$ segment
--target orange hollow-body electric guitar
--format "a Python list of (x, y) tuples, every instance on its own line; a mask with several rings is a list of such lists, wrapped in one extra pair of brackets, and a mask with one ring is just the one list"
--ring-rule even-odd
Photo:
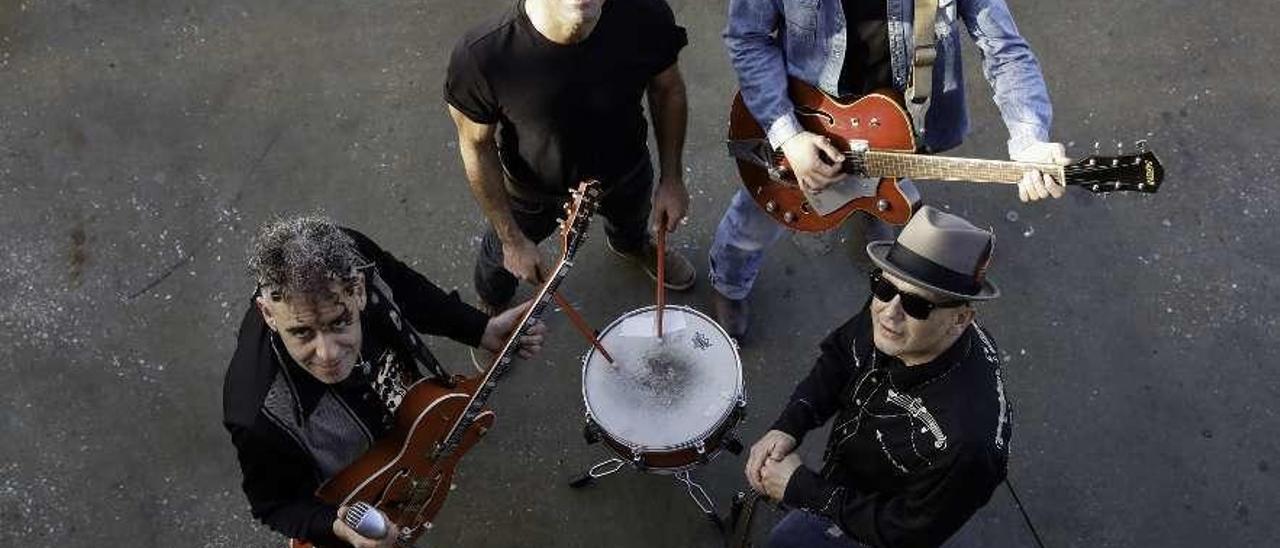
[(918, 155), (910, 116), (890, 93), (873, 93), (849, 102), (838, 100), (802, 81), (791, 78), (788, 91), (803, 129), (829, 138), (845, 155), (837, 160), (846, 178), (819, 193), (807, 193), (798, 185), (781, 152), (770, 147), (766, 134), (746, 107), (739, 93), (731, 106), (727, 146), (736, 160), (741, 178), (751, 198), (774, 220), (794, 230), (817, 232), (833, 229), (856, 211), (863, 211), (892, 224), (906, 224), (921, 200), (913, 185), (902, 178), (1016, 184), (1029, 170), (1038, 170), (1065, 184), (1081, 186), (1095, 193), (1119, 191), (1156, 192), (1163, 179), (1163, 167), (1142, 141), (1137, 155), (1091, 156), (1063, 165)]

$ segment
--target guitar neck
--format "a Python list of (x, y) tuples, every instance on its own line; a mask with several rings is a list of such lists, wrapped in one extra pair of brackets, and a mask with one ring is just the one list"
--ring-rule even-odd
[[(547, 281), (536, 294), (534, 304), (525, 313), (512, 331), (502, 350), (495, 359), (485, 376), (482, 388), (477, 394), (477, 400), (482, 393), (487, 399), (488, 389), (493, 384), (490, 380), (499, 377), (510, 367), (510, 363), (520, 348), (519, 339), (524, 333), (530, 323), (540, 318), (551, 301), (571, 264), (567, 257), (561, 259), (553, 270)], [(480, 406), (485, 402), (481, 401)]]
[(567, 256), (558, 262), (547, 282), (538, 291), (534, 303), (515, 326), (503, 347), (485, 374), (463, 413), (453, 427), (442, 448), (445, 453), (451, 451), (461, 439), (463, 434), (480, 414), (497, 383), (497, 379), (509, 368), (520, 347), (519, 340), (531, 323), (541, 317), (571, 265)]
[(854, 170), (860, 168), (873, 177), (907, 177), (915, 179), (1011, 184), (1019, 182), (1027, 171), (1038, 170), (1054, 177), (1059, 181), (1067, 180), (1062, 165), (962, 158), (875, 151), (869, 151), (863, 154), (863, 166), (854, 166)]

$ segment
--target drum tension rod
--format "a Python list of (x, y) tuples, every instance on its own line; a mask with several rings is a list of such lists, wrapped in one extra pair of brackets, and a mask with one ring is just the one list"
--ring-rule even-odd
[(579, 331), (610, 364), (614, 364), (614, 359), (604, 348), (596, 335), (596, 331), (590, 327), (578, 312), (559, 291), (554, 291), (554, 298), (557, 303), (566, 314), (575, 328)]

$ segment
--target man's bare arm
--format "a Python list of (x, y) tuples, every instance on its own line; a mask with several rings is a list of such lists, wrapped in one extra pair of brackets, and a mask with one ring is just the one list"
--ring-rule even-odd
[(516, 236), (523, 237), (518, 228), (511, 213), (506, 190), (503, 183), (503, 174), (495, 141), (496, 125), (476, 123), (451, 105), (448, 109), (457, 129), (459, 148), (469, 185), (485, 216), (492, 224), (503, 242), (512, 241)]
[(688, 108), (685, 85), (676, 63), (672, 65), (651, 79), (646, 91), (658, 149), (660, 172), (657, 191), (655, 195), (651, 222), (656, 230), (657, 225), (665, 219), (668, 231), (674, 231), (687, 212), (689, 199), (683, 178), (683, 164), (682, 155), (687, 129)]
[(683, 172), (682, 152), (686, 136), (688, 111), (685, 85), (676, 63), (652, 78), (646, 90), (658, 148), (661, 179), (675, 178), (682, 179)]
[(503, 180), (503, 172), (498, 155), (495, 137), (496, 125), (477, 123), (450, 105), (449, 112), (457, 128), (459, 147), (469, 185), (483, 212), (492, 225), (502, 243), (504, 268), (520, 279), (534, 283), (542, 281), (541, 260), (536, 244), (526, 237), (517, 224), (512, 214)]

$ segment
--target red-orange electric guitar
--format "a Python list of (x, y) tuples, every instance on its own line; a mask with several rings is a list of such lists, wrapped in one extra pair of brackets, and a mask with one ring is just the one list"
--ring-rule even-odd
[[(340, 506), (364, 502), (378, 509), (402, 529), (395, 546), (406, 547), (432, 526), (432, 520), (441, 508), (450, 489), (452, 475), (460, 458), (483, 437), (493, 424), (495, 415), (485, 404), (500, 377), (508, 368), (518, 349), (518, 340), (532, 321), (541, 316), (571, 265), (573, 256), (586, 235), (590, 219), (598, 202), (598, 181), (585, 181), (579, 186), (566, 206), (566, 219), (560, 223), (561, 255), (547, 282), (538, 290), (535, 303), (516, 325), (501, 351), (484, 375), (470, 378), (456, 377), (454, 386), (447, 386), (433, 378), (425, 378), (410, 387), (397, 410), (394, 429), (365, 453), (318, 488), (316, 495), (326, 502)], [(310, 548), (310, 543), (294, 540), (289, 544), (294, 548)]]
[(1139, 142), (1137, 155), (1099, 156), (1094, 154), (1063, 167), (1059, 165), (918, 155), (909, 115), (890, 94), (872, 93), (849, 103), (839, 101), (808, 84), (794, 78), (789, 81), (789, 93), (799, 122), (806, 130), (829, 138), (844, 154), (840, 164), (848, 177), (817, 194), (807, 193), (796, 183), (781, 152), (771, 148), (763, 130), (737, 94), (731, 109), (727, 144), (738, 165), (741, 178), (750, 195), (772, 218), (792, 229), (817, 233), (836, 227), (855, 211), (864, 211), (892, 224), (905, 224), (920, 203), (919, 193), (903, 178), (994, 183), (1017, 183), (1028, 170), (1039, 170), (1068, 185), (1078, 185), (1096, 193), (1119, 191), (1156, 192), (1163, 180), (1163, 169), (1158, 159)]

